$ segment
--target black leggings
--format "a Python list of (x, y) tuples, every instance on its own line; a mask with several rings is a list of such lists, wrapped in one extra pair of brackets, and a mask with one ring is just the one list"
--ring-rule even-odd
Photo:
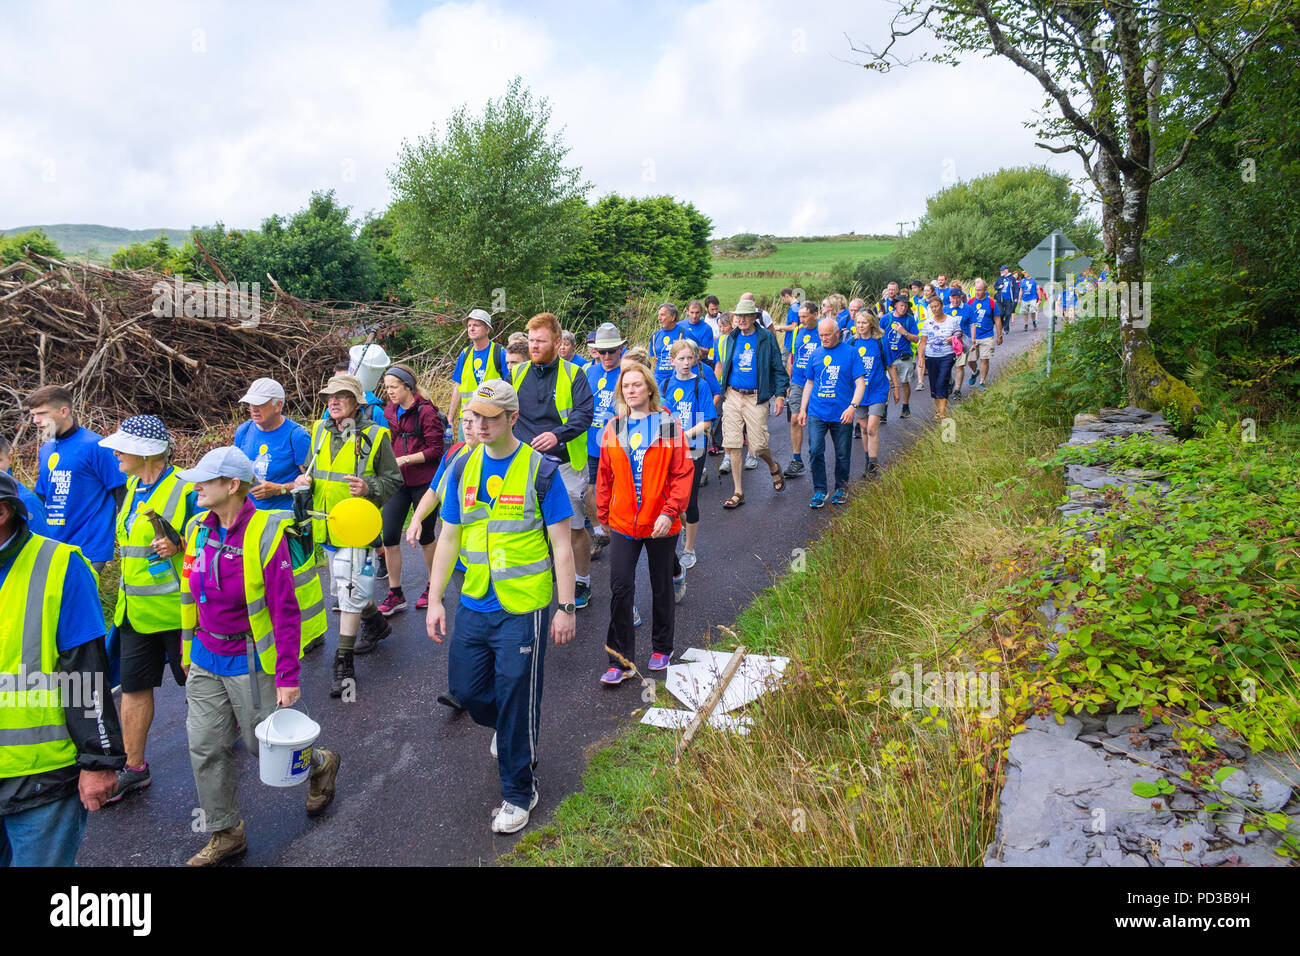
[[(630, 660), (635, 660), (635, 636), (632, 613), (635, 591), (635, 571), (643, 546), (647, 554), (652, 595), (651, 642), (653, 651), (671, 656), (674, 642), (675, 608), (672, 578), (677, 536), (672, 535), (661, 538), (632, 539), (614, 531), (609, 545), (611, 602), (610, 619), (607, 632), (607, 644)], [(611, 655), (610, 666), (625, 666)]]
[(690, 497), (685, 516), (686, 523), (693, 524), (700, 522), (698, 504), (700, 483), (706, 464), (706, 455), (705, 450), (701, 448), (699, 457), (694, 458), (694, 472)]
[[(382, 544), (387, 547), (394, 547), (400, 543), (409, 511), (420, 501), (430, 484), (409, 486), (401, 485), (382, 508), (383, 528)], [(432, 544), (436, 539), (436, 523), (439, 509), (435, 509), (422, 521), (419, 542), (422, 546)]]

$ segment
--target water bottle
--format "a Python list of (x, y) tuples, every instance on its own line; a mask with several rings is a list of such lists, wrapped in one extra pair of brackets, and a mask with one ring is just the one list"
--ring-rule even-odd
[(367, 550), (364, 564), (361, 572), (363, 577), (373, 577), (375, 573), (374, 563), (372, 559), (371, 552)]

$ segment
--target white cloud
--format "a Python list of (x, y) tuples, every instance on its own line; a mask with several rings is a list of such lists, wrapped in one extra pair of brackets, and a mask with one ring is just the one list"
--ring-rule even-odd
[(1042, 101), (1035, 84), (1008, 64), (979, 58), (956, 69), (922, 64), (882, 76), (854, 67), (845, 32), (862, 42), (883, 35), (890, 7), (839, 2), (789, 4), (732, 0), (639, 9), (634, 15), (593, 6), (565, 27), (523, 8), (480, 2), (437, 5), (405, 23), (383, 0), (350, 0), (344, 3), (182, 4), (143, 0), (126, 4), (31, 3), (9, 10), (0, 43), (0, 83), (10, 92), (0, 133), (0, 226), (42, 222), (94, 222), (139, 228), (213, 222), (255, 227), (266, 215), (301, 209), (313, 189), (332, 189), (358, 213), (388, 205), (387, 174), (403, 141), (425, 135), (464, 102), (476, 111), (518, 72), (537, 95), (548, 96), (576, 163), (600, 193), (669, 194), (695, 203), (724, 235), (743, 229), (784, 234), (896, 230), (895, 220), (916, 218), (942, 181), (945, 159), (962, 179), (1005, 166), (1047, 161), (1020, 123)]

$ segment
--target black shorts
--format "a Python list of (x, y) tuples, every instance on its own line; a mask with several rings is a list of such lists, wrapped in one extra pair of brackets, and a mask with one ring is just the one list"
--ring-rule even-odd
[(181, 665), (181, 633), (179, 629), (153, 633), (139, 633), (131, 625), (128, 617), (118, 629), (121, 658), (121, 686), (124, 693), (149, 690), (161, 686), (165, 663), (169, 666), (177, 684), (184, 686), (185, 675)]
[[(383, 525), (382, 544), (387, 547), (395, 547), (401, 544), (408, 517), (428, 489), (430, 484), (414, 485), (404, 485), (397, 489), (384, 505), (381, 512)], [(422, 547), (436, 542), (436, 524), (440, 509), (435, 509), (421, 521), (421, 532), (418, 540)]]

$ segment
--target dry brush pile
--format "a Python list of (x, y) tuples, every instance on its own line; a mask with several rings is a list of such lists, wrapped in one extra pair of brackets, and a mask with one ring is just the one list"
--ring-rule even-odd
[[(231, 283), (195, 283), (150, 271), (115, 269), (34, 255), (0, 269), (0, 434), (21, 439), (26, 428), (24, 400), (37, 386), (55, 384), (69, 387), (76, 397), (78, 418), (92, 428), (110, 430), (131, 414), (158, 414), (176, 434), (210, 431), (239, 417), (236, 403), (254, 377), (273, 376), (285, 386), (288, 406), (301, 416), (320, 403), (316, 392), (353, 341), (372, 332), (378, 336), (413, 323), (442, 325), (456, 322), (454, 314), (415, 310), (387, 303), (314, 302), (291, 296), (268, 275), (271, 292)], [(405, 358), (420, 360), (425, 375), (441, 377), (455, 357), (454, 350), (449, 357), (428, 354)]]

